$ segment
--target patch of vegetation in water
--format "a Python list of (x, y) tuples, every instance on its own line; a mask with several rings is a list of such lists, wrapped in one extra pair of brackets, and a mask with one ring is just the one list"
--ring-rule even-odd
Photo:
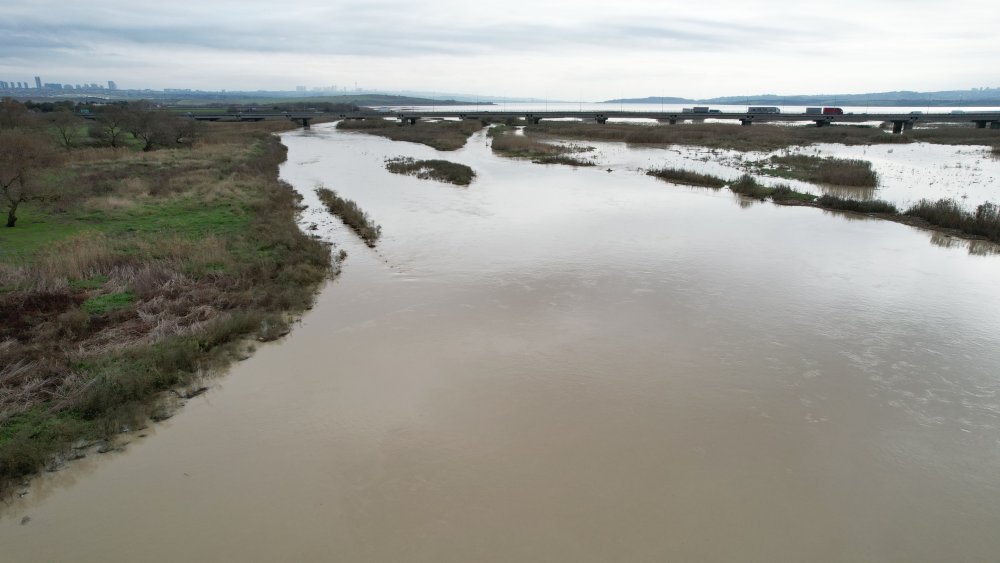
[(393, 173), (414, 176), (421, 179), (427, 179), (450, 183), (457, 185), (466, 186), (470, 184), (476, 175), (472, 168), (463, 164), (438, 159), (422, 160), (416, 160), (412, 158), (401, 157), (386, 161), (386, 169)]
[(464, 146), (471, 135), (481, 130), (484, 126), (479, 120), (445, 121), (419, 121), (413, 125), (401, 123), (397, 121), (378, 118), (360, 120), (344, 120), (339, 122), (337, 126), (338, 130), (345, 130), (356, 131), (388, 138), (393, 140), (418, 143), (426, 145), (439, 150), (446, 151), (456, 150)]
[(542, 164), (556, 164), (573, 166), (586, 167), (597, 166), (592, 160), (583, 160), (575, 157), (564, 155), (556, 155), (554, 156), (550, 156), (540, 157), (532, 160), (533, 163)]
[(719, 189), (724, 187), (729, 183), (725, 179), (715, 176), (678, 168), (656, 168), (647, 171), (647, 175), (655, 177), (659, 179), (673, 183)]
[(555, 164), (575, 166), (595, 166), (594, 162), (570, 156), (573, 153), (586, 152), (592, 148), (572, 145), (564, 145), (545, 142), (534, 137), (522, 134), (517, 134), (517, 130), (504, 124), (492, 126), (488, 134), (492, 139), (491, 147), (494, 153), (511, 158), (520, 158), (529, 159), (538, 164)]
[(370, 247), (374, 247), (381, 234), (381, 227), (373, 222), (365, 212), (352, 200), (342, 198), (334, 191), (320, 186), (315, 191), (330, 213), (338, 217), (349, 227)]
[(844, 159), (797, 154), (772, 156), (769, 161), (777, 167), (767, 170), (768, 174), (811, 182), (842, 186), (857, 187), (876, 187), (878, 183), (878, 176), (869, 161), (854, 159)]

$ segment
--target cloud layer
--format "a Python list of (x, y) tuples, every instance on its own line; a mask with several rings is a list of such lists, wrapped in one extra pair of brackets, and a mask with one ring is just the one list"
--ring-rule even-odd
[(493, 95), (544, 96), (567, 99), (665, 94), (699, 96), (749, 92), (843, 92), (889, 89), (939, 89), (998, 84), (1000, 56), (992, 44), (1000, 13), (990, 2), (953, 1), (946, 10), (929, 2), (839, 2), (835, 9), (801, 3), (708, 1), (692, 5), (648, 4), (644, 2), (509, 2), (501, 4), (443, 1), (297, 2), (286, 7), (272, 2), (174, 2), (139, 8), (135, 3), (102, 0), (67, 6), (63, 2), (7, 0), (0, 24), (0, 80), (25, 80), (37, 74), (53, 82), (91, 82), (114, 79), (123, 87), (184, 87), (214, 89), (289, 89), (295, 85), (357, 84), (371, 88), (480, 92)]

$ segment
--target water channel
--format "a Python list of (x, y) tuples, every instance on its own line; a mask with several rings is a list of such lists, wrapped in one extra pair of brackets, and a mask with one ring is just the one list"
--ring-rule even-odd
[[(539, 165), (495, 157), (483, 132), (454, 154), (320, 126), (283, 135), (290, 150), (282, 175), (315, 206), (314, 187), (320, 183), (359, 203), (384, 229), (377, 250), (369, 250), (335, 220), (312, 207), (302, 219), (349, 253), (343, 269), (287, 338), (262, 347), (173, 417), (134, 436), (124, 452), (89, 457), (45, 477), (0, 514), (0, 561), (221, 561), (481, 562), (562, 561), (986, 561), (1000, 551), (1000, 256), (969, 251), (930, 232), (888, 222), (769, 204), (741, 205), (730, 192), (672, 186), (624, 165), (577, 168)], [(397, 156), (446, 158), (473, 166), (479, 176), (468, 189), (386, 173), (383, 160)]]

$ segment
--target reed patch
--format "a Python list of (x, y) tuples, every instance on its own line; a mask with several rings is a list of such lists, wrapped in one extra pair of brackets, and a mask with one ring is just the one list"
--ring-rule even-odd
[(439, 159), (419, 160), (403, 157), (386, 160), (386, 169), (392, 173), (414, 176), (421, 179), (434, 180), (464, 186), (469, 185), (475, 177), (475, 173), (471, 167), (461, 164)]

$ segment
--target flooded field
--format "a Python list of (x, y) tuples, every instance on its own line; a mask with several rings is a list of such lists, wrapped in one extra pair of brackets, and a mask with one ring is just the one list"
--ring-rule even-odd
[[(455, 154), (321, 126), (283, 136), (290, 153), (282, 174), (310, 204), (301, 221), (349, 252), (343, 270), (287, 339), (262, 347), (171, 419), (134, 435), (125, 452), (93, 456), (41, 478), (0, 514), (0, 561), (258, 561), (319, 560), (365, 562), (522, 561), (987, 561), (1000, 552), (1000, 256), (969, 252), (965, 242), (894, 223), (771, 204), (742, 205), (730, 192), (670, 186), (637, 170), (672, 152), (601, 144), (600, 167), (543, 166), (493, 156), (482, 132)], [(880, 173), (902, 170), (884, 189), (908, 198), (906, 175), (923, 166), (949, 176), (954, 161), (975, 170), (984, 184), (970, 199), (996, 191), (995, 169), (953, 151), (934, 161), (896, 147), (867, 148)], [(313, 189), (319, 184), (358, 202), (384, 230), (374, 251), (319, 208)], [(451, 159), (473, 167), (478, 177), (466, 188), (387, 173), (384, 160), (398, 156)], [(967, 147), (906, 148), (916, 150), (972, 150)], [(823, 147), (828, 152), (867, 150)]]
[[(922, 199), (953, 199), (970, 210), (987, 201), (1000, 202), (1000, 158), (992, 157), (989, 146), (956, 146), (922, 143), (890, 145), (850, 146), (831, 144), (820, 144), (770, 152), (747, 152), (699, 147), (672, 146), (668, 148), (630, 147), (623, 143), (593, 142), (577, 143), (594, 149), (577, 155), (605, 167), (619, 167), (631, 170), (668, 167), (681, 168), (733, 180), (746, 172), (761, 173), (761, 181), (766, 185), (786, 184), (798, 191), (819, 195), (828, 194), (855, 199), (884, 199), (904, 209)], [(878, 188), (858, 188), (821, 185), (779, 177), (768, 176), (766, 171), (761, 172), (752, 164), (768, 160), (771, 156), (795, 154), (870, 161), (879, 178)]]

